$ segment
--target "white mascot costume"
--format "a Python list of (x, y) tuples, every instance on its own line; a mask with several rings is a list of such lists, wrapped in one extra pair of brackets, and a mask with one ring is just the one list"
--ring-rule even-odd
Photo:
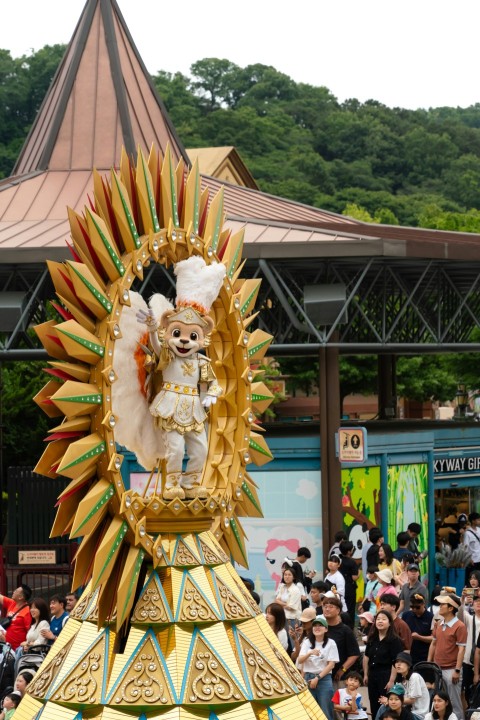
[[(149, 373), (153, 373), (154, 386), (158, 389), (150, 405), (150, 411), (159, 430), (163, 431), (166, 450), (166, 480), (163, 492), (164, 499), (203, 498), (207, 497), (207, 489), (201, 485), (202, 474), (207, 455), (206, 411), (222, 393), (208, 358), (197, 351), (209, 345), (214, 324), (208, 313), (221, 288), (226, 272), (225, 266), (219, 262), (207, 265), (201, 257), (195, 256), (176, 264), (174, 272), (177, 277), (176, 308), (163, 313), (157, 322), (152, 311), (138, 310), (137, 319), (148, 326), (150, 343), (154, 355), (147, 356), (146, 366)], [(200, 385), (206, 385), (207, 391), (202, 401), (200, 397)], [(185, 451), (189, 454), (186, 470), (182, 470)], [(159, 383), (158, 372), (161, 376)]]

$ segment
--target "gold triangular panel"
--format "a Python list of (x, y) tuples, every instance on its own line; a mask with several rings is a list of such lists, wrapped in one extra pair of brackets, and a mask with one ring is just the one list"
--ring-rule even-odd
[(86, 620), (88, 617), (92, 604), (92, 603), (96, 603), (96, 598), (98, 597), (99, 589), (92, 591), (92, 583), (89, 582), (70, 615), (70, 617), (79, 620)]
[[(232, 629), (238, 652), (243, 661), (242, 666), (245, 676), (250, 688), (250, 692), (256, 701), (261, 701), (283, 698), (295, 694), (296, 690), (282, 677), (282, 673), (267, 659), (267, 655), (271, 655), (271, 649), (266, 641), (262, 642), (263, 636), (255, 621), (242, 624), (241, 629), (233, 625)], [(260, 643), (265, 645), (263, 653), (259, 648)]]
[[(243, 702), (250, 699), (237, 678), (242, 677), (223, 626), (221, 626), (221, 638), (215, 637), (213, 633), (208, 634), (208, 630), (204, 633), (195, 628), (193, 634), (188, 657), (185, 667), (187, 671), (185, 674), (180, 702), (186, 705), (206, 706), (237, 703)], [(218, 652), (213, 648), (222, 649), (222, 657)], [(231, 662), (225, 655), (231, 655)], [(221, 643), (211, 642), (220, 639)]]
[(147, 580), (142, 589), (139, 597), (134, 607), (131, 619), (131, 623), (140, 625), (163, 624), (168, 623), (173, 621), (173, 616), (158, 574), (155, 570)]
[(215, 548), (208, 544), (202, 536), (198, 536), (198, 542), (203, 559), (203, 564), (206, 565), (213, 566), (218, 565), (223, 563), (222, 554), (218, 552)]
[[(66, 675), (48, 696), (52, 701), (62, 703), (67, 702), (73, 705), (96, 704), (101, 703), (104, 690), (107, 669), (110, 665), (109, 658), (112, 652), (110, 645), (110, 635), (112, 631), (108, 628), (101, 632), (99, 636), (77, 660)], [(75, 647), (71, 651), (73, 655)]]
[[(126, 648), (124, 655), (117, 655), (112, 676), (114, 680), (110, 682), (106, 701), (108, 705), (125, 709), (134, 706), (140, 708), (145, 708), (163, 705), (170, 705), (176, 702), (172, 686), (168, 678), (168, 669), (166, 665), (160, 648), (153, 632), (149, 629), (132, 653), (129, 653)], [(123, 659), (123, 666), (118, 673), (118, 661)], [(125, 663), (125, 657), (128, 653), (128, 658)]]
[[(177, 599), (175, 606), (175, 622), (182, 622), (198, 623), (207, 622), (217, 622), (220, 618), (220, 613), (204, 571), (203, 568), (196, 568), (198, 572), (183, 570), (185, 571), (172, 570), (173, 588), (179, 585)], [(181, 583), (175, 582), (175, 578), (182, 571)]]
[(223, 563), (227, 563), (230, 559), (216, 539), (212, 532), (205, 532), (198, 535), (199, 539), (212, 549), (212, 551), (218, 555)]
[(230, 576), (241, 595), (253, 612), (254, 615), (258, 615), (261, 614), (261, 610), (250, 593), (246, 590), (245, 586), (240, 579), (238, 574), (234, 568), (230, 563), (226, 563), (225, 568)]
[(307, 688), (304, 678), (290, 659), (283, 648), (276, 642), (276, 638), (271, 640), (266, 639), (280, 666), (282, 667), (286, 677), (288, 677), (291, 683), (300, 691)]
[[(211, 569), (210, 574), (211, 581), (216, 593), (218, 603), (223, 610), (223, 619), (231, 622), (248, 619), (252, 617), (253, 613), (250, 608), (239, 596), (238, 592), (235, 592), (236, 586), (232, 589), (231, 585), (234, 583), (226, 584), (231, 577), (226, 573), (217, 573)], [(220, 578), (223, 574), (223, 579)]]
[[(72, 636), (61, 648), (53, 647), (46, 659), (42, 664), (28, 688), (29, 695), (38, 699), (43, 699), (51, 688), (62, 668), (68, 653), (74, 642), (75, 636)], [(55, 645), (61, 645), (60, 640), (57, 640)], [(65, 638), (62, 633), (62, 642)], [(63, 631), (68, 630), (66, 626)]]
[(174, 550), (172, 556), (172, 564), (176, 566), (192, 566), (201, 565), (201, 560), (196, 550), (194, 542), (192, 537), (191, 542), (187, 542), (188, 536), (184, 538), (179, 536), (176, 540)]

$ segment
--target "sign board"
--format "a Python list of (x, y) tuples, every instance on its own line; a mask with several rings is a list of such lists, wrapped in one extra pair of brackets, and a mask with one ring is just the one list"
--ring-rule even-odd
[(340, 462), (351, 463), (362, 463), (368, 458), (367, 437), (367, 430), (363, 427), (343, 427), (338, 430), (338, 455)]
[(56, 565), (56, 550), (40, 550), (18, 550), (18, 565)]

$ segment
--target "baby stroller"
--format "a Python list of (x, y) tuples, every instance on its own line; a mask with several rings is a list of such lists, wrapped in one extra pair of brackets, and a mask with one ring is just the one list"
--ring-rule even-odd
[(480, 720), (480, 682), (475, 688), (470, 700), (470, 707), (466, 710), (465, 715), (466, 720)]
[(2, 643), (0, 646), (0, 698), (3, 698), (5, 692), (13, 686), (14, 677), (15, 654), (12, 650), (10, 644), (6, 643)]
[(30, 647), (32, 648), (23, 653), (17, 663), (15, 675), (17, 675), (23, 670), (27, 670), (35, 674), (39, 668), (50, 649), (51, 645), (46, 644), (42, 645), (37, 645)]
[(428, 688), (430, 696), (430, 706), (434, 695), (440, 691), (447, 692), (447, 687), (442, 675), (442, 669), (435, 663), (426, 661), (422, 661), (417, 663), (413, 666), (412, 670), (422, 676)]

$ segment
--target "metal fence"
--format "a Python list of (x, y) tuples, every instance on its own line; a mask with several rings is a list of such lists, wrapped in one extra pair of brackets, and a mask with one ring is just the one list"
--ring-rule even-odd
[[(26, 584), (30, 586), (34, 597), (43, 597), (47, 602), (53, 594), (64, 594), (70, 591), (73, 577), (73, 559), (77, 545), (72, 543), (58, 545), (54, 548), (45, 545), (41, 546), (29, 545), (6, 545), (0, 546), (0, 593), (10, 597), (12, 593), (20, 584)], [(57, 563), (57, 553), (62, 558), (68, 558), (67, 562)]]

